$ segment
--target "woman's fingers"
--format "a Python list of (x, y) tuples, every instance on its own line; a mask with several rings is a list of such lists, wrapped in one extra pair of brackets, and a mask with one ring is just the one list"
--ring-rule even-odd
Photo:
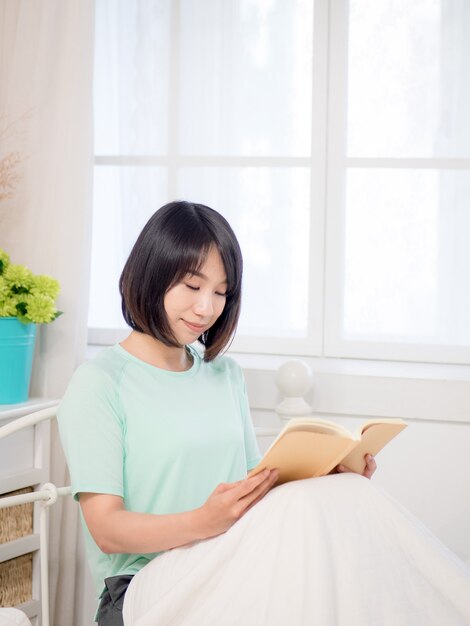
[(231, 495), (235, 500), (243, 497), (248, 494), (260, 484), (262, 484), (270, 475), (270, 469), (266, 469), (250, 477), (231, 483), (220, 483), (213, 492), (216, 493), (221, 494), (225, 492), (232, 491)]
[(271, 472), (268, 468), (258, 473), (235, 484), (236, 494), (237, 499), (241, 499), (247, 496), (255, 490), (266, 481), (268, 480), (271, 475)]
[(244, 514), (249, 506), (256, 500), (264, 496), (277, 479), (277, 473), (266, 470), (253, 476), (234, 483), (221, 483), (215, 489), (204, 504), (199, 510), (199, 518), (203, 537), (215, 536), (226, 531)]
[(257, 502), (263, 498), (277, 480), (278, 476), (278, 470), (266, 470), (242, 481), (229, 493), (225, 494), (226, 500), (226, 504), (235, 521), (241, 517)]
[[(237, 511), (239, 518), (246, 513), (248, 509), (255, 505), (257, 502), (261, 500), (277, 481), (279, 473), (277, 469), (272, 470), (266, 470), (250, 478), (245, 481), (247, 484), (243, 486), (244, 490), (239, 492), (244, 494), (238, 499), (237, 506)], [(264, 475), (260, 482), (253, 483), (255, 482), (251, 479), (261, 475), (260, 474)], [(248, 492), (247, 489), (251, 489)]]
[(375, 459), (372, 455), (369, 454), (365, 456), (366, 462), (366, 467), (363, 473), (363, 476), (370, 479), (376, 470), (377, 469), (377, 465)]
[(263, 497), (269, 490), (274, 484), (277, 480), (280, 472), (276, 469), (272, 470), (268, 470), (268, 474), (266, 478), (256, 487), (250, 492), (241, 498), (241, 500), (244, 500), (250, 503), (259, 498)]
[[(362, 475), (367, 478), (370, 479), (377, 469), (377, 465), (374, 457), (370, 454), (366, 454), (364, 458), (366, 463), (366, 465)], [(353, 471), (340, 464), (335, 468), (337, 473), (349, 473)]]
[(268, 480), (268, 484), (265, 487), (262, 492), (257, 495), (248, 505), (244, 511), (245, 513), (259, 502), (277, 482), (279, 476), (279, 472), (277, 469), (271, 471), (271, 475)]

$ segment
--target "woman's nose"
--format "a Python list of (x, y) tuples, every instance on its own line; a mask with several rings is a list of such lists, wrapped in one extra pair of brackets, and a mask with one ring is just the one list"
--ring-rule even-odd
[(209, 317), (213, 315), (214, 310), (212, 298), (212, 294), (200, 291), (199, 296), (195, 305), (195, 312), (201, 316), (205, 316)]

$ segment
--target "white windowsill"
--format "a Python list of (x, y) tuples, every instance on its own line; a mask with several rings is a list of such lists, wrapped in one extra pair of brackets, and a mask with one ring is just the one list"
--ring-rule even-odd
[(290, 360), (299, 360), (308, 364), (312, 372), (344, 375), (371, 376), (422, 379), (451, 380), (470, 380), (470, 365), (420, 363), (397, 361), (389, 361), (360, 359), (286, 356), (239, 353), (229, 351), (228, 354), (234, 358), (244, 369), (276, 370), (284, 363)]
[[(300, 360), (307, 363), (313, 373), (323, 373), (358, 376), (375, 376), (379, 377), (462, 381), (470, 380), (470, 365), (438, 364), (358, 359), (313, 357), (304, 357), (281, 355), (271, 355), (247, 353), (242, 353), (229, 350), (226, 354), (237, 361), (243, 369), (248, 369), (270, 371), (275, 371), (284, 363), (291, 360)], [(90, 359), (106, 346), (87, 344), (86, 358)]]

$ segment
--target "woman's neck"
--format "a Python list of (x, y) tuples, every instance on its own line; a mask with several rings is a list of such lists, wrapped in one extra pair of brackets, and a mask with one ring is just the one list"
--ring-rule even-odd
[(119, 344), (129, 353), (143, 361), (158, 368), (176, 372), (185, 371), (191, 368), (192, 363), (192, 359), (186, 347), (185, 346), (177, 347), (167, 346), (149, 335), (136, 331), (132, 331), (130, 335)]

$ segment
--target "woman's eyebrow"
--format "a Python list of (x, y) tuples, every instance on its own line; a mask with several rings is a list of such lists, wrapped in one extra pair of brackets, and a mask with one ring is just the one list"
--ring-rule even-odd
[[(187, 273), (190, 275), (195, 276), (201, 278), (205, 280), (208, 280), (208, 277), (204, 274), (201, 272), (197, 270), (194, 270)], [(227, 279), (225, 278), (224, 280), (220, 281), (220, 284), (227, 284)]]

